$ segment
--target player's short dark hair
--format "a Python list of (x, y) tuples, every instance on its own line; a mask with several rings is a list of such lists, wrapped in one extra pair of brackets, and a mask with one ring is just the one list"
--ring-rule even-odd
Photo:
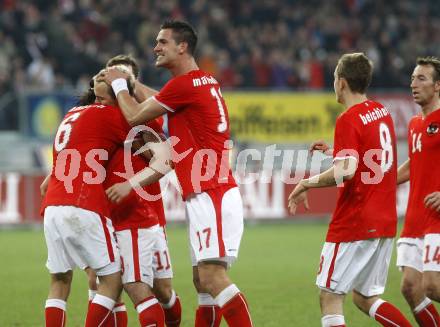
[(344, 78), (347, 82), (349, 87), (352, 92), (357, 93), (364, 94), (371, 82), (373, 69), (373, 64), (364, 53), (351, 53), (349, 54), (345, 54), (339, 59), (338, 64), (336, 70), (336, 74), (338, 78)]
[(171, 29), (173, 32), (173, 37), (177, 44), (185, 41), (188, 45), (188, 52), (192, 55), (194, 55), (197, 43), (198, 38), (196, 33), (193, 27), (189, 23), (181, 21), (173, 20), (167, 20), (162, 24), (161, 29)]
[(429, 66), (433, 67), (434, 71), (432, 76), (434, 82), (440, 81), (440, 59), (436, 57), (432, 56), (428, 56), (426, 57), (421, 57), (417, 58), (416, 63), (417, 65), (426, 66), (430, 65)]
[(126, 65), (131, 67), (135, 78), (137, 79), (139, 76), (140, 69), (138, 64), (135, 58), (130, 55), (127, 55), (121, 54), (116, 56), (115, 56), (108, 60), (106, 64), (106, 67), (110, 67), (118, 65)]

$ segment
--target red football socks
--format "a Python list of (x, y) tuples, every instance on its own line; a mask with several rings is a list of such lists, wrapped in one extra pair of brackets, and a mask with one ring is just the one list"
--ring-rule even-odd
[(436, 327), (440, 326), (440, 317), (435, 307), (429, 298), (425, 298), (414, 310), (414, 315), (418, 324), (422, 327)]
[(221, 312), (220, 308), (216, 303), (214, 299), (210, 294), (206, 293), (198, 293), (198, 303), (199, 305), (196, 311), (195, 322), (195, 327), (219, 327), (221, 322)]
[(224, 289), (215, 299), (217, 303), (221, 308), (221, 312), (226, 321), (230, 327), (251, 327), (253, 326), (250, 314), (247, 303), (243, 294), (238, 289), (235, 284), (231, 284), (231, 285)]
[(161, 306), (158, 301), (154, 296), (150, 296), (139, 303), (136, 307), (139, 316), (139, 320), (142, 326), (161, 327), (165, 327), (165, 319), (164, 312)]
[(105, 296), (98, 294), (97, 293), (93, 300), (89, 306), (88, 312), (87, 314), (85, 327), (96, 327), (101, 326), (104, 322), (111, 314), (113, 308), (115, 304), (115, 301)]
[(46, 299), (45, 314), (45, 327), (64, 327), (66, 322), (66, 302), (62, 300), (58, 299)]
[(411, 327), (410, 323), (397, 308), (390, 303), (385, 301), (379, 298), (371, 307), (369, 312), (370, 316), (380, 323), (382, 326), (391, 327), (395, 327), (396, 325), (402, 327)]
[(326, 315), (321, 318), (322, 326), (325, 327), (346, 327), (344, 317), (343, 315), (339, 315), (333, 314), (335, 315)]
[(169, 302), (165, 304), (161, 304), (164, 311), (165, 317), (165, 323), (167, 327), (180, 327), (182, 308), (181, 310), (181, 305), (179, 297), (176, 294), (174, 290), (173, 289), (171, 298)]

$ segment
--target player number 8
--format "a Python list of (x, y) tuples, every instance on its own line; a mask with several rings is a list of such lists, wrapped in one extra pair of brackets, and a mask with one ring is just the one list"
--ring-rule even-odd
[(393, 150), (392, 141), (390, 133), (388, 126), (384, 123), (381, 123), (379, 127), (380, 141), (382, 149), (381, 162), (381, 169), (383, 173), (387, 172), (391, 167), (393, 163), (394, 158), (393, 157)]

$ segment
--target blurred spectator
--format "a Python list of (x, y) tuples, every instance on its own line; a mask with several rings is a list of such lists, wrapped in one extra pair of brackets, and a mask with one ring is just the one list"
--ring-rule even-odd
[(119, 53), (130, 53), (140, 59), (144, 82), (159, 88), (166, 80), (167, 74), (154, 68), (153, 48), (160, 23), (167, 18), (187, 19), (198, 30), (200, 42), (198, 53), (200, 66), (214, 74), (225, 87), (258, 88), (263, 87), (287, 89), (323, 89), (332, 87), (332, 73), (335, 58), (348, 51), (365, 51), (375, 64), (373, 87), (408, 88), (408, 77), (417, 56), (440, 54), (440, 7), (437, 0), (406, 0), (385, 2), (380, 0), (338, 0), (334, 1), (302, 0), (291, 1), (271, 0), (240, 1), (226, 0), (213, 1), (203, 0), (127, 0), (120, 2), (105, 0), (64, 0), (52, 1), (9, 0), (0, 2), (0, 89), (5, 76), (10, 76), (11, 86), (15, 91), (28, 87), (47, 89), (81, 85), (112, 56)]

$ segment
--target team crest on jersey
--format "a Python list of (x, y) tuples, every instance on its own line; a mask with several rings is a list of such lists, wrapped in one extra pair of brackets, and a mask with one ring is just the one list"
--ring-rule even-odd
[(429, 135), (433, 135), (438, 133), (440, 129), (440, 124), (435, 122), (432, 122), (427, 128), (427, 134)]

